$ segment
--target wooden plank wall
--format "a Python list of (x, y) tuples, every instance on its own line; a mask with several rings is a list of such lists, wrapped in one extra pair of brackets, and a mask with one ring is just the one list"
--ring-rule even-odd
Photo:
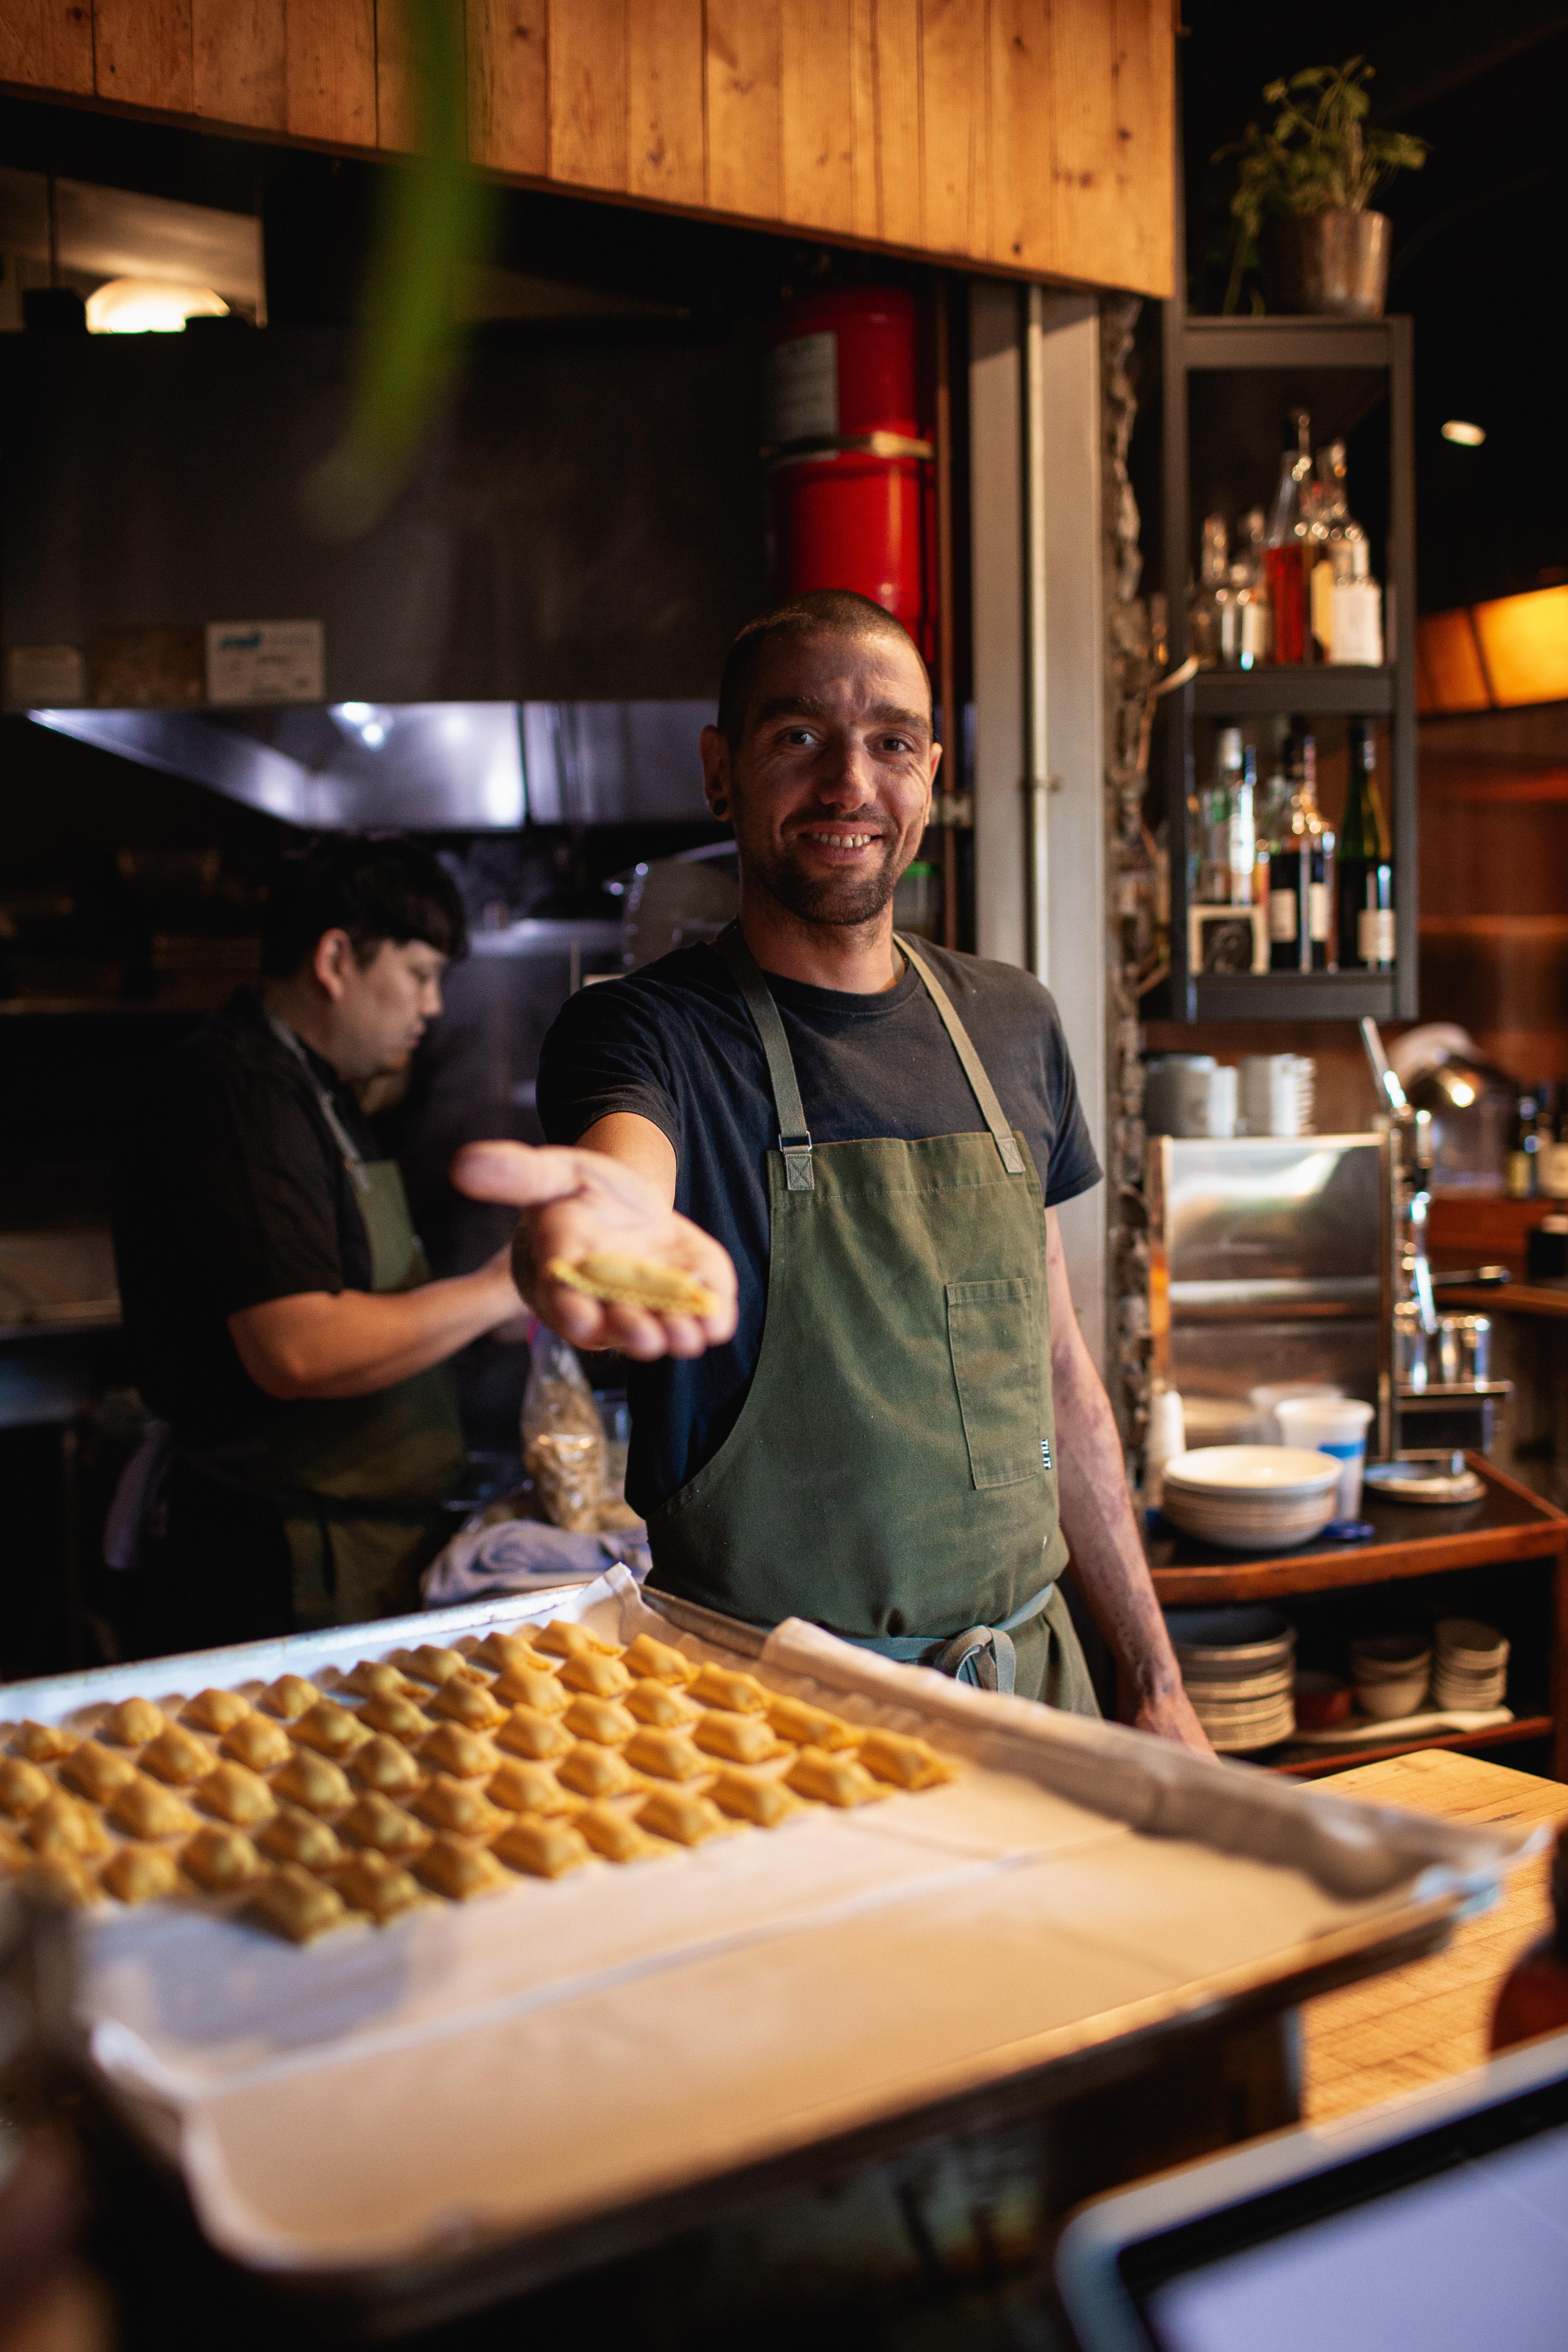
[[(804, 231), (1014, 274), (1168, 294), (1172, 285), (1173, 18), (1171, 0), (448, 0), (464, 16), (470, 156), (479, 166), (511, 177)], [(348, 150), (405, 150), (418, 134), (400, 0), (0, 0), (0, 82)]]

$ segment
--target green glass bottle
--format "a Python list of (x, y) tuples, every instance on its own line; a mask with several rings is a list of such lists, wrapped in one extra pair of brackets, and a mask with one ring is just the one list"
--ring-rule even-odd
[(1369, 721), (1356, 720), (1350, 729), (1350, 779), (1339, 850), (1339, 962), (1342, 969), (1392, 971), (1396, 961), (1396, 926), (1391, 840), (1377, 782), (1375, 730)]

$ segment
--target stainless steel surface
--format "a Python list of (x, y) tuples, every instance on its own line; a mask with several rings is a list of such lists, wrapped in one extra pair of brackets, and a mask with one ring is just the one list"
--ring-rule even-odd
[(1189, 1443), (1266, 1436), (1271, 1393), (1325, 1385), (1380, 1407), (1391, 1393), (1391, 1288), (1387, 1242), (1388, 1141), (1379, 1134), (1224, 1139), (1163, 1137), (1150, 1141), (1150, 1314), (1154, 1378), (1180, 1393), (1189, 1411)]
[(1406, 1108), (1406, 1100), (1399, 1080), (1388, 1062), (1377, 1024), (1371, 1016), (1363, 1016), (1359, 1025), (1363, 1046), (1372, 1070), (1374, 1085), (1395, 1114)]
[(259, 710), (38, 709), (28, 714), (36, 723), (143, 765), (190, 779), (282, 821), (308, 829), (354, 830), (371, 826), (435, 831), (513, 830), (525, 822), (552, 824), (703, 819), (699, 737), (714, 706), (683, 701), (563, 703), (454, 702), (399, 704), (348, 703)]
[(1271, 308), (1291, 313), (1368, 320), (1384, 316), (1391, 247), (1391, 221), (1386, 215), (1368, 209), (1359, 211), (1331, 210), (1307, 215), (1295, 215), (1270, 223), (1264, 241)]

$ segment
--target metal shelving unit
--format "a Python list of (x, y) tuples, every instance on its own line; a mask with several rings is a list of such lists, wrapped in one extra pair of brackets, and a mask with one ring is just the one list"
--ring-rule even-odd
[[(1194, 478), (1192, 415), (1194, 381), (1210, 384), (1219, 376), (1258, 378), (1240, 394), (1263, 430), (1281, 426), (1286, 410), (1299, 400), (1313, 411), (1316, 440), (1331, 437), (1316, 425), (1326, 400), (1331, 422), (1386, 407), (1389, 440), (1387, 530), (1373, 556), (1388, 590), (1386, 667), (1271, 666), (1249, 673), (1205, 670), (1164, 703), (1164, 765), (1171, 882), (1171, 976), (1168, 1017), (1177, 1021), (1414, 1018), (1417, 1010), (1417, 875), (1415, 785), (1414, 489), (1411, 320), (1189, 318), (1172, 303), (1163, 311), (1163, 567), (1173, 667), (1186, 659), (1186, 588), (1195, 564), (1194, 518), (1217, 501), (1218, 484)], [(1401, 958), (1394, 972), (1207, 976), (1191, 971), (1188, 957), (1188, 810), (1196, 782), (1195, 740), (1199, 727), (1298, 715), (1376, 718), (1386, 721), (1392, 738), (1387, 812), (1393, 827)], [(1255, 502), (1266, 502), (1272, 478), (1258, 483)]]

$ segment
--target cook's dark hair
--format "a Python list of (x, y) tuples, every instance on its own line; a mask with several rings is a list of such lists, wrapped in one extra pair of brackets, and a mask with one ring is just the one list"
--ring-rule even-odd
[(451, 876), (428, 848), (405, 836), (338, 836), (282, 857), (269, 887), (262, 929), (262, 971), (270, 977), (288, 978), (298, 972), (325, 932), (340, 929), (348, 934), (361, 965), (368, 964), (387, 940), (401, 945), (416, 940), (454, 959), (467, 947), (467, 925), (461, 899)]
[(770, 640), (779, 636), (803, 637), (824, 635), (892, 637), (908, 645), (920, 661), (930, 696), (930, 676), (916, 643), (897, 617), (873, 600), (849, 590), (819, 590), (793, 596), (753, 618), (742, 629), (728, 650), (721, 676), (717, 725), (735, 753), (740, 748), (764, 650)]

